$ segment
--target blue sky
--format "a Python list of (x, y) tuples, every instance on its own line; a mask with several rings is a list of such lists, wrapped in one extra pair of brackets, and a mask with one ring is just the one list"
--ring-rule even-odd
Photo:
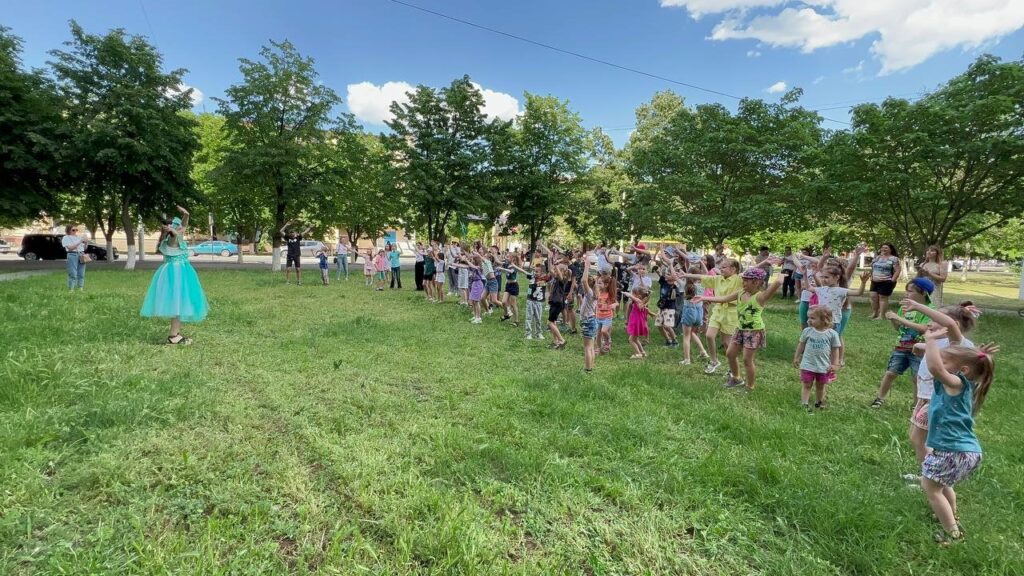
[[(807, 3), (782, 0), (522, 0), (516, 3), (479, 0), (406, 0), (420, 6), (593, 57), (730, 94), (776, 99), (767, 89), (779, 83), (804, 88), (804, 105), (829, 108), (892, 95), (909, 96), (937, 87), (985, 51), (1012, 60), (1024, 55), (1024, 0), (815, 0)], [(365, 83), (354, 91), (352, 108), (371, 132), (383, 129), (378, 121), (390, 98), (401, 91), (402, 84), (379, 90), (387, 82), (441, 86), (467, 73), (486, 90), (494, 114), (512, 114), (524, 91), (567, 98), (588, 127), (601, 126), (622, 146), (634, 121), (634, 109), (659, 90), (674, 89), (691, 104), (719, 101), (732, 108), (734, 100), (574, 58), (433, 16), (384, 0), (257, 2), (246, 1), (64, 0), (6, 2), (0, 22), (25, 40), (24, 62), (32, 67), (44, 65), (48, 52), (69, 38), (67, 20), (75, 19), (94, 34), (116, 27), (149, 37), (163, 54), (168, 67), (187, 67), (186, 82), (204, 94), (196, 110), (215, 110), (214, 98), (239, 79), (237, 58), (255, 58), (262, 43), (289, 38), (303, 54), (314, 57), (324, 83), (335, 89), (348, 105), (349, 86)], [(823, 116), (846, 120), (846, 109), (821, 111)]]

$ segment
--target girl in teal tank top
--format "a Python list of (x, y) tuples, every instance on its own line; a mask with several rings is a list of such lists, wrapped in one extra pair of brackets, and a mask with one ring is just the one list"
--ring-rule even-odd
[(963, 532), (957, 518), (955, 484), (967, 478), (979, 466), (982, 456), (981, 446), (974, 432), (974, 418), (984, 401), (991, 383), (994, 371), (992, 354), (999, 349), (989, 344), (978, 349), (965, 346), (951, 346), (940, 349), (939, 341), (946, 337), (946, 328), (932, 323), (925, 334), (925, 360), (933, 379), (933, 395), (929, 403), (927, 446), (933, 450), (922, 463), (921, 484), (932, 509), (944, 529), (934, 535), (940, 545), (947, 545), (963, 538)]
[(184, 237), (189, 215), (188, 211), (179, 206), (182, 217), (163, 221), (158, 249), (164, 258), (164, 262), (156, 271), (145, 296), (140, 312), (143, 317), (171, 318), (170, 334), (167, 339), (167, 344), (190, 344), (192, 340), (180, 334), (181, 322), (199, 322), (205, 318), (208, 312), (208, 303), (195, 271), (188, 260), (189, 249)]
[[(720, 297), (696, 297), (694, 301), (719, 303), (737, 301), (738, 329), (728, 346), (727, 353), (730, 369), (724, 387), (747, 393), (754, 389), (756, 380), (756, 366), (754, 362), (757, 350), (766, 347), (765, 323), (762, 316), (764, 305), (782, 284), (783, 276), (778, 274), (773, 283), (765, 288), (764, 284), (766, 273), (762, 268), (750, 268), (741, 274), (743, 285), (743, 291)], [(744, 363), (744, 379), (740, 378), (738, 359), (741, 349)]]

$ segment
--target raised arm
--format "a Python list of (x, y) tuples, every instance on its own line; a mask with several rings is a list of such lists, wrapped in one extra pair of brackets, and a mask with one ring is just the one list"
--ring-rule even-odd
[(756, 296), (758, 303), (762, 306), (771, 298), (782, 284), (784, 278), (780, 273), (768, 286), (768, 287), (758, 292)]
[(286, 230), (291, 223), (293, 221), (289, 220), (284, 223), (284, 224), (279, 231), (279, 232), (282, 236), (286, 234)]
[(908, 298), (904, 298), (901, 302), (901, 306), (905, 309), (921, 313), (948, 331), (948, 337), (951, 345), (959, 345), (963, 339), (963, 335), (959, 324), (953, 318), (938, 310), (929, 307)]
[(178, 211), (182, 214), (181, 219), (181, 228), (183, 231), (188, 229), (187, 228), (189, 220), (189, 214), (188, 210), (183, 207), (181, 205), (177, 206)]
[(938, 343), (938, 341), (947, 335), (945, 328), (935, 327), (925, 332), (925, 359), (929, 371), (932, 375), (934, 379), (939, 380), (946, 388), (951, 389), (956, 392), (962, 387), (962, 383), (957, 375), (953, 374), (946, 370)]
[(898, 314), (890, 310), (886, 312), (885, 317), (893, 323), (894, 327), (898, 328), (901, 325), (914, 330), (923, 334), (927, 329), (927, 325), (918, 324), (910, 321)]
[(304, 229), (300, 235), (304, 237), (312, 228), (312, 225), (309, 225)]

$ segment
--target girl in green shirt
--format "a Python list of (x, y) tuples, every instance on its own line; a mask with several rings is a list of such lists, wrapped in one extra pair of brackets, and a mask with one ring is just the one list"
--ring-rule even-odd
[[(756, 377), (756, 367), (754, 361), (757, 350), (766, 346), (765, 325), (762, 316), (764, 305), (774, 294), (781, 285), (784, 277), (778, 275), (773, 283), (764, 288), (766, 273), (763, 268), (750, 268), (741, 274), (743, 290), (739, 292), (717, 297), (697, 297), (694, 301), (704, 301), (721, 303), (737, 301), (738, 329), (731, 339), (727, 352), (730, 369), (730, 373), (725, 384), (725, 388), (737, 388), (746, 393), (754, 390)], [(738, 377), (739, 373), (738, 356), (742, 348), (745, 371), (745, 380)]]

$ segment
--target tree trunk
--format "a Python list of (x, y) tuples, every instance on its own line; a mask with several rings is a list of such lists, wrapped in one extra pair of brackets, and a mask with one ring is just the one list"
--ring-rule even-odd
[(145, 261), (145, 250), (144, 246), (145, 238), (144, 236), (145, 232), (144, 225), (140, 224), (137, 231), (138, 241), (138, 261)]
[(237, 230), (235, 239), (238, 247), (237, 260), (236, 259), (237, 264), (243, 264), (244, 261), (243, 256), (244, 252), (243, 247), (243, 233), (241, 230)]
[(283, 186), (279, 184), (276, 188), (276, 196), (277, 200), (275, 214), (275, 223), (272, 238), (272, 271), (281, 271), (281, 261), (279, 248), (281, 240), (281, 230), (285, 223), (285, 210), (286, 206), (283, 200), (284, 191)]
[[(122, 228), (125, 232), (128, 251), (127, 262), (126, 260), (125, 270), (134, 270), (137, 258), (135, 236), (133, 233), (134, 227), (132, 226), (130, 209), (126, 198), (122, 203), (121, 208), (121, 220)], [(111, 256), (113, 252), (108, 252)]]

